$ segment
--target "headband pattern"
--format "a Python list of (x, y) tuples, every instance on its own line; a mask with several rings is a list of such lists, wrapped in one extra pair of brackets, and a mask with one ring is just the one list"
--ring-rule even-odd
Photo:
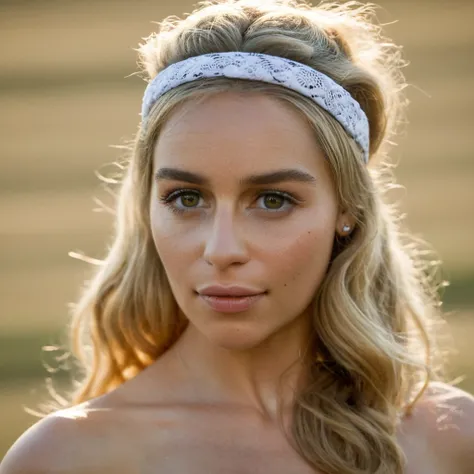
[(279, 85), (295, 91), (311, 99), (334, 117), (357, 143), (364, 153), (364, 159), (367, 164), (369, 155), (369, 125), (367, 117), (356, 100), (341, 86), (326, 75), (304, 64), (282, 57), (258, 53), (236, 52), (223, 52), (195, 56), (170, 65), (160, 72), (148, 85), (145, 91), (142, 104), (142, 120), (145, 121), (155, 102), (164, 94), (182, 84), (205, 78), (223, 77), (259, 81)]

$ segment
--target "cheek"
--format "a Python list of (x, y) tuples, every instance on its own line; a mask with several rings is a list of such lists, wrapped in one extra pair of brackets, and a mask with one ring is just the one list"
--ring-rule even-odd
[(167, 273), (171, 280), (174, 273), (181, 272), (186, 265), (185, 254), (183, 250), (189, 248), (185, 241), (189, 236), (182, 230), (180, 222), (166, 210), (160, 208), (158, 204), (152, 203), (150, 207), (150, 221), (152, 236), (156, 250)]
[(271, 274), (276, 276), (274, 288), (276, 297), (282, 300), (282, 304), (289, 304), (293, 301), (301, 301), (303, 308), (309, 303), (324, 277), (330, 259), (334, 238), (334, 228), (329, 221), (323, 225), (307, 226), (294, 233), (290, 241), (275, 254), (272, 263)]

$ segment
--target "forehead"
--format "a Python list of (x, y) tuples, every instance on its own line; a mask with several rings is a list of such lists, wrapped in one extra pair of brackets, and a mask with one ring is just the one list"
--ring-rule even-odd
[(314, 132), (307, 121), (296, 108), (277, 99), (260, 93), (224, 92), (207, 97), (202, 101), (188, 101), (177, 108), (170, 116), (163, 126), (154, 148), (154, 168), (173, 166), (189, 169), (210, 175), (221, 172), (237, 175), (278, 168), (301, 167), (314, 172), (325, 165), (323, 155), (318, 146)]

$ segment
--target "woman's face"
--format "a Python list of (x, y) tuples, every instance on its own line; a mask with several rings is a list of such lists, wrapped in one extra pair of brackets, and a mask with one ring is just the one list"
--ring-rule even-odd
[[(297, 111), (273, 98), (260, 94), (227, 92), (212, 96), (200, 103), (188, 102), (175, 110), (162, 129), (154, 151), (154, 178), (151, 196), (150, 214), (153, 238), (177, 303), (190, 322), (210, 341), (222, 347), (240, 349), (255, 347), (274, 335), (296, 324), (308, 315), (309, 305), (325, 274), (331, 253), (336, 227), (342, 228), (344, 216), (339, 213), (335, 190), (328, 167), (309, 126)], [(226, 313), (212, 309), (197, 292), (202, 287), (215, 284), (227, 286), (238, 285), (253, 288), (266, 293), (248, 309), (240, 312)], [(293, 178), (275, 180), (263, 179), (250, 181), (250, 177), (269, 175), (294, 169)]]

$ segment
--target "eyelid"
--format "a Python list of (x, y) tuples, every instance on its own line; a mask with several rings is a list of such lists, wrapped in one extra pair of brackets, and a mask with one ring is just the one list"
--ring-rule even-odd
[[(282, 194), (290, 199), (292, 199), (297, 202), (305, 202), (299, 196), (292, 192), (277, 188), (261, 188), (253, 192), (258, 196), (265, 194), (272, 194), (270, 193)], [(168, 199), (175, 195), (179, 197), (180, 195), (188, 193), (195, 193), (200, 194), (203, 192), (197, 188), (183, 188), (178, 186), (170, 189), (164, 192), (160, 196), (160, 200)], [(203, 193), (207, 195), (207, 192)]]

